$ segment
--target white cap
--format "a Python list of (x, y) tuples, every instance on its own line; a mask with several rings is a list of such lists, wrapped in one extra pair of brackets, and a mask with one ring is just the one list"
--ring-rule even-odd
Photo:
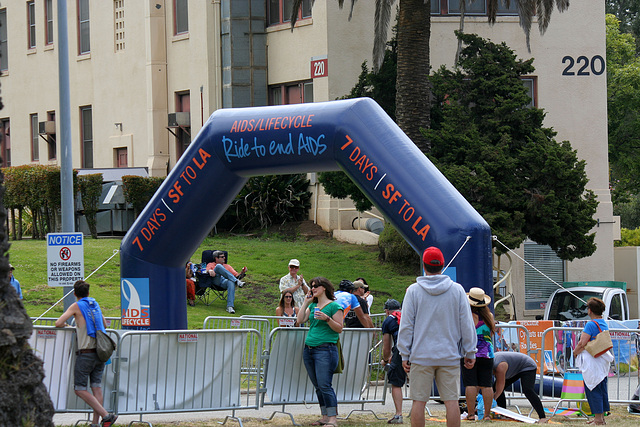
[(299, 267), (300, 265), (300, 263), (298, 259), (291, 259), (288, 265), (290, 266), (294, 266)]

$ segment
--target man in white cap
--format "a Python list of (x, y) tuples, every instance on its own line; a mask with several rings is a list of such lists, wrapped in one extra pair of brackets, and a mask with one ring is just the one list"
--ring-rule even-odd
[(23, 295), (21, 289), (19, 281), (13, 276), (13, 272), (15, 269), (10, 263), (10, 269), (9, 273), (10, 281), (11, 284), (15, 289), (19, 297), (19, 299), (23, 299)]
[(292, 293), (295, 306), (300, 307), (304, 304), (305, 294), (309, 293), (309, 288), (304, 279), (302, 274), (299, 273), (300, 265), (300, 261), (297, 259), (291, 259), (289, 262), (289, 273), (281, 278), (279, 284), (280, 293), (287, 291)]
[(446, 407), (447, 427), (459, 427), (461, 422), (458, 401), (460, 393), (460, 359), (464, 357), (464, 364), (469, 370), (475, 363), (475, 354), (477, 342), (476, 332), (469, 303), (464, 288), (442, 272), (445, 264), (442, 252), (437, 247), (428, 247), (423, 254), (423, 260), (425, 275), (418, 277), (416, 282), (407, 289), (403, 303), (397, 345), (405, 371), (409, 373), (410, 389), (410, 397), (413, 401), (411, 412), (411, 427), (425, 426), (425, 406), (431, 395), (432, 384), (435, 377), (439, 395)]

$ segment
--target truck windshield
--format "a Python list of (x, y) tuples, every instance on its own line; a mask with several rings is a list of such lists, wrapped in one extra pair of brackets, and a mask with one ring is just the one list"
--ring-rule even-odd
[(586, 304), (590, 297), (594, 297), (602, 299), (603, 295), (601, 292), (577, 291), (571, 291), (575, 296), (567, 292), (559, 292), (554, 296), (549, 313), (549, 320), (559, 320), (563, 321), (570, 320), (589, 320)]

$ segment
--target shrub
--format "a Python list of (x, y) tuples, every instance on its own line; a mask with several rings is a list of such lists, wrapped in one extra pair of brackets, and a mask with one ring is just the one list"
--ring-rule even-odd
[(126, 175), (122, 177), (123, 185), (123, 192), (126, 203), (131, 203), (134, 210), (134, 216), (137, 217), (142, 211), (153, 195), (164, 181), (164, 178), (154, 177), (144, 177)]
[(229, 225), (230, 230), (236, 228), (247, 231), (259, 228), (264, 229), (272, 225), (303, 220), (307, 218), (310, 207), (311, 194), (308, 190), (309, 182), (304, 174), (295, 174), (291, 175), (275, 175), (254, 177), (250, 178), (241, 191), (232, 203), (220, 222)]
[(631, 229), (621, 228), (621, 241), (615, 241), (614, 244), (616, 247), (625, 246), (640, 246), (640, 228)]
[(380, 260), (386, 262), (390, 262), (398, 264), (402, 266), (413, 266), (413, 268), (420, 269), (420, 257), (416, 252), (396, 230), (391, 223), (386, 222), (383, 231), (380, 235), (378, 245), (380, 250), (379, 255)]
[(91, 235), (94, 239), (98, 238), (97, 232), (96, 219), (99, 201), (102, 191), (103, 178), (101, 173), (96, 174), (91, 174), (80, 176), (78, 179), (78, 184), (81, 196), (84, 213)]
[[(3, 168), (6, 179), (5, 205), (11, 211), (13, 235), (13, 239), (22, 239), (24, 225), (34, 238), (44, 238), (46, 233), (56, 231), (57, 227), (56, 222), (57, 214), (61, 207), (60, 168), (55, 166), (31, 165)], [(73, 171), (74, 188), (77, 188), (77, 172)], [(17, 211), (17, 223), (15, 211)]]

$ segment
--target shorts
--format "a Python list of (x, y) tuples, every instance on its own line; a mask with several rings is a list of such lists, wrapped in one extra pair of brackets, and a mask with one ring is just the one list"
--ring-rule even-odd
[(406, 373), (402, 365), (402, 359), (400, 355), (394, 350), (391, 363), (388, 365), (387, 376), (387, 380), (390, 385), (397, 387), (403, 387), (406, 381)]
[(76, 360), (74, 370), (74, 390), (87, 390), (88, 381), (86, 380), (90, 379), (89, 386), (92, 388), (97, 388), (101, 386), (102, 377), (104, 369), (104, 362), (100, 361), (96, 353), (84, 353), (76, 356)]
[(457, 401), (460, 396), (460, 368), (458, 365), (450, 366), (423, 366), (412, 363), (409, 373), (410, 387), (410, 398), (415, 401), (428, 402), (431, 394), (434, 377), (438, 390), (440, 399), (444, 401)]
[(464, 367), (464, 359), (461, 359), (460, 363), (462, 375), (462, 381), (464, 386), (483, 387), (493, 387), (493, 358), (477, 357), (473, 368), (469, 369)]

